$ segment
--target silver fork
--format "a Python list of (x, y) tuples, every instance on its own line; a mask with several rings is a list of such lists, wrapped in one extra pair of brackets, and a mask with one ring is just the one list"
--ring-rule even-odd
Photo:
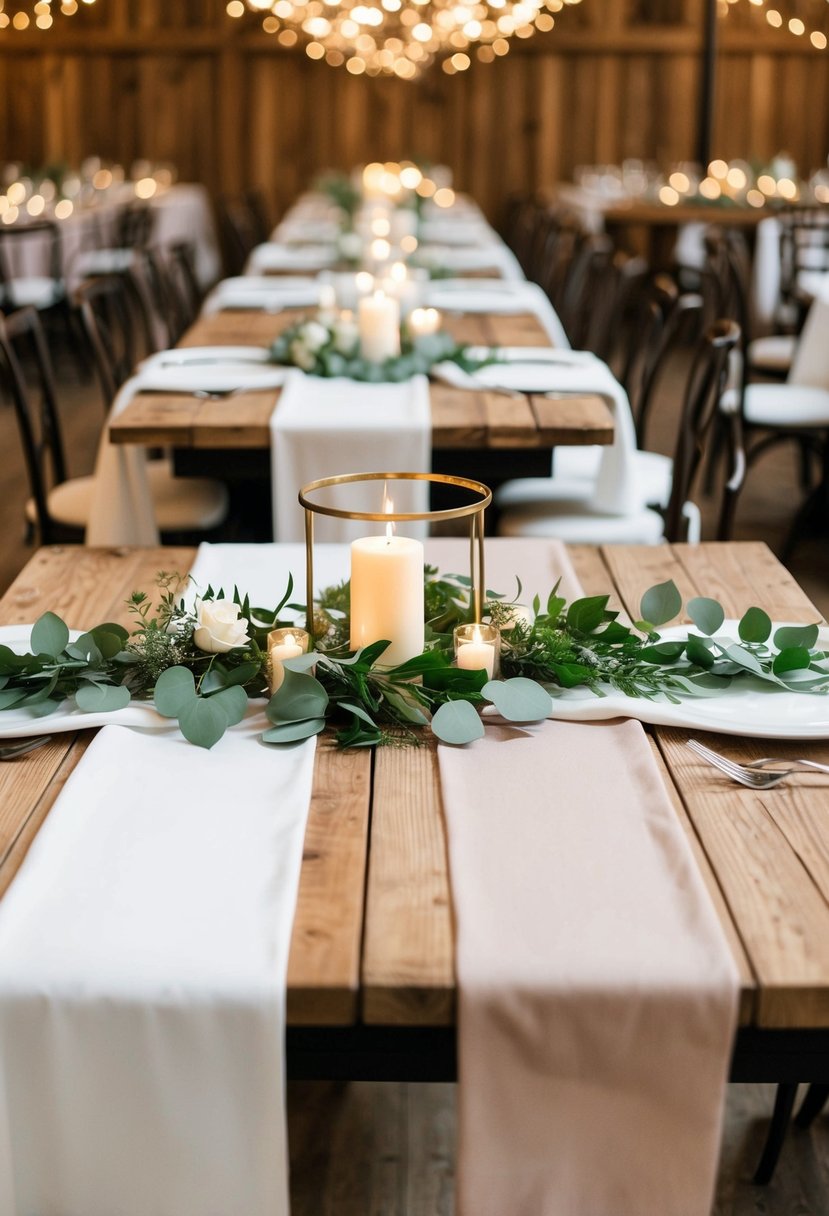
[(53, 737), (49, 736), (39, 736), (32, 739), (24, 740), (5, 746), (0, 747), (0, 761), (16, 759), (49, 743)]
[[(798, 770), (794, 767), (773, 771), (765, 771), (757, 767), (742, 765), (705, 746), (694, 739), (688, 739), (687, 744), (699, 757), (719, 770), (736, 782), (753, 789), (767, 789), (774, 788)], [(804, 763), (821, 771), (829, 772), (829, 767), (820, 765), (815, 762), (803, 761), (788, 761), (782, 763), (796, 764)], [(760, 764), (765, 762), (754, 762)]]

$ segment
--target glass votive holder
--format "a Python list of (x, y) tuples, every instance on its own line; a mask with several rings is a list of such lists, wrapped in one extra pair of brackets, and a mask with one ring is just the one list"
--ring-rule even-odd
[(500, 630), (492, 624), (475, 623), (457, 626), (454, 631), (454, 644), (455, 664), (460, 669), (477, 671), (484, 670), (489, 679), (497, 678), (500, 670)]
[(273, 630), (268, 633), (268, 656), (269, 684), (271, 696), (275, 694), (283, 683), (285, 671), (282, 661), (297, 657), (308, 652), (310, 647), (310, 634), (302, 627), (286, 627)]

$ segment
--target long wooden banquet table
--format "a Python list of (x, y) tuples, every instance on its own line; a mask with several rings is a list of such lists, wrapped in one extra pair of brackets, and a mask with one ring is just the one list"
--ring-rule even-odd
[[(608, 444), (613, 441), (613, 420), (607, 404), (599, 397), (570, 395), (559, 397), (461, 389), (441, 384), (430, 385), (433, 452), (447, 455), (456, 462), (460, 450), (492, 457), (492, 466), (476, 461), (475, 468), (483, 476), (496, 480), (500, 460), (501, 476), (549, 475), (551, 449), (557, 445)], [(278, 403), (279, 389), (235, 394), (230, 400), (212, 400), (186, 393), (138, 393), (109, 426), (112, 443), (172, 446), (179, 454), (182, 471), (211, 472), (221, 476), (234, 467), (250, 469), (250, 457), (262, 472), (267, 472), (270, 441), (269, 419)], [(180, 346), (269, 345), (283, 329), (296, 322), (308, 310), (286, 309), (276, 314), (244, 310), (223, 311), (199, 318), (183, 338)], [(460, 344), (495, 346), (550, 346), (549, 337), (533, 314), (502, 315), (466, 314), (445, 316), (444, 325)]]
[[(435, 1079), (455, 1076), (455, 994), (452, 906), (435, 746), (341, 752), (324, 736), (317, 747), (314, 790), (306, 836), (288, 979), (288, 1060), (292, 1076)], [(758, 1081), (829, 1081), (829, 830), (825, 778), (804, 773), (772, 792), (758, 793), (732, 784), (686, 749), (687, 730), (651, 728), (650, 739), (665, 782), (733, 951), (742, 982), (739, 1026), (731, 1078)], [(586, 594), (613, 592), (614, 605), (635, 615), (644, 588), (672, 577), (686, 600), (696, 594), (715, 595), (732, 617), (759, 603), (777, 620), (806, 623), (821, 617), (795, 581), (762, 543), (571, 548), (571, 557)], [(52, 546), (38, 551), (0, 601), (0, 624), (35, 620), (44, 610), (58, 611), (72, 628), (103, 620), (128, 622), (125, 600), (132, 590), (151, 588), (158, 570), (187, 572), (196, 554), (189, 548), (99, 550)], [(0, 896), (5, 892), (56, 797), (88, 745), (93, 731), (56, 735), (48, 745), (13, 763), (0, 764)], [(702, 734), (707, 743), (741, 759), (771, 753), (829, 761), (829, 742), (768, 742)]]

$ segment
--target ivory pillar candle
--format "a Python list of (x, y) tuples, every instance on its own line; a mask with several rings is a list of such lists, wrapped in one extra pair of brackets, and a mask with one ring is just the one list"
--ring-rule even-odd
[(391, 644), (379, 661), (386, 666), (395, 666), (421, 653), (424, 647), (424, 548), (419, 541), (401, 536), (387, 535), (357, 539), (351, 544), (351, 646), (354, 650), (383, 639), (388, 639)]
[(388, 296), (383, 291), (377, 291), (371, 296), (359, 300), (358, 322), (362, 357), (371, 362), (381, 363), (390, 358), (395, 358), (400, 355), (400, 313), (398, 301)]

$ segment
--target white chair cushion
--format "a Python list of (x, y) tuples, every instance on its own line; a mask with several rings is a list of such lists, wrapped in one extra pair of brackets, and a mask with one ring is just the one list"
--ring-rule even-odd
[(504, 512), (498, 523), (498, 535), (511, 537), (556, 538), (570, 544), (642, 544), (649, 545), (662, 543), (664, 538), (664, 521), (657, 512), (645, 509), (627, 516), (612, 516), (590, 511), (588, 502), (582, 498), (551, 502), (547, 507), (537, 506), (518, 507)]
[[(746, 387), (744, 406), (744, 416), (747, 422), (754, 426), (763, 426), (781, 428), (796, 427), (829, 427), (829, 389), (787, 384), (753, 384)], [(724, 400), (723, 409), (730, 404)]]
[[(161, 533), (170, 532), (207, 531), (220, 525), (227, 515), (228, 495), (225, 485), (211, 480), (174, 477), (168, 461), (160, 460), (148, 462), (147, 468), (157, 524)], [(48, 512), (56, 522), (81, 529), (86, 528), (95, 477), (88, 476), (71, 479), (55, 487), (48, 496)], [(30, 499), (26, 507), (26, 516), (32, 522), (36, 521), (35, 503)]]
[(20, 308), (29, 306), (41, 310), (51, 307), (64, 297), (63, 285), (57, 280), (47, 277), (33, 276), (13, 279), (8, 288), (0, 293), (0, 302), (4, 302), (13, 307)]
[[(587, 485), (595, 484), (602, 448), (596, 445), (557, 447), (553, 462), (554, 474), (553, 478), (527, 478), (508, 481), (495, 492), (494, 501), (499, 510), (584, 496)], [(668, 457), (651, 451), (637, 451), (633, 457), (636, 483), (641, 489), (643, 503), (666, 506), (670, 496), (673, 472), (673, 461)]]
[(796, 335), (773, 335), (756, 339), (749, 344), (747, 352), (749, 367), (761, 371), (765, 369), (782, 373), (788, 371), (791, 365), (797, 341)]

